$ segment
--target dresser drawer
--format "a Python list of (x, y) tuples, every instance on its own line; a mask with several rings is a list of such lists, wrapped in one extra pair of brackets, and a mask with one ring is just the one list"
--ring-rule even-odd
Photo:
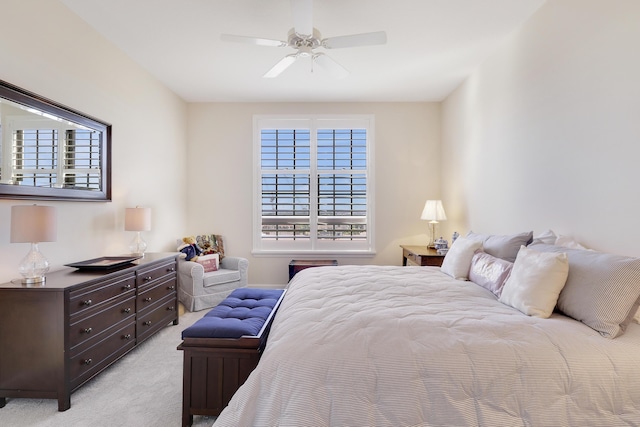
[(94, 345), (70, 359), (70, 369), (71, 387), (74, 389), (96, 374), (123, 355), (136, 345), (135, 332), (136, 325), (134, 321), (125, 325), (120, 329), (98, 341)]
[(167, 296), (163, 299), (150, 306), (143, 312), (139, 312), (137, 318), (137, 335), (138, 343), (147, 338), (155, 332), (171, 322), (176, 320), (178, 316), (177, 311), (177, 302), (175, 294)]
[(98, 283), (77, 289), (70, 292), (70, 301), (69, 312), (70, 316), (83, 315), (94, 309), (94, 308), (112, 300), (124, 294), (135, 292), (135, 274), (131, 273)]
[(142, 269), (137, 273), (136, 280), (137, 286), (141, 288), (151, 284), (153, 282), (158, 279), (166, 277), (169, 278), (176, 278), (176, 264), (175, 260), (170, 260), (172, 261), (156, 265), (146, 269)]
[(143, 292), (139, 292), (137, 299), (137, 310), (140, 312), (146, 309), (169, 295), (176, 295), (176, 282), (175, 278), (169, 277), (148, 288), (145, 288)]
[(416, 254), (411, 252), (407, 252), (406, 255), (407, 260), (412, 262), (416, 265), (421, 265), (422, 261), (421, 256), (417, 255)]
[(135, 291), (133, 289), (122, 296), (115, 299), (109, 304), (104, 304), (100, 306), (101, 310), (93, 312), (87, 316), (78, 316), (76, 321), (72, 321), (69, 328), (69, 343), (72, 352), (79, 351), (77, 347), (86, 347), (91, 346), (91, 340), (99, 340), (103, 334), (122, 322), (135, 317), (136, 309)]

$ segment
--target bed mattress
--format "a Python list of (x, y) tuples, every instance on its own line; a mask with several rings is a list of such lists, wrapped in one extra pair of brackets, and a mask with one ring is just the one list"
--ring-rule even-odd
[(498, 301), (491, 292), (471, 282), (451, 279), (434, 267), (340, 266), (306, 269), (296, 275), (273, 323), (266, 348), (258, 366), (215, 422), (214, 426), (513, 426), (640, 425), (640, 326), (631, 324), (625, 334), (613, 340), (604, 338), (586, 325), (557, 313), (546, 319), (530, 317)]

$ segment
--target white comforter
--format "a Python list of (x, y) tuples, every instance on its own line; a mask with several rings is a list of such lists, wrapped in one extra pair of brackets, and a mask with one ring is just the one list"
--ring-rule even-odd
[(215, 422), (215, 426), (395, 426), (640, 426), (640, 326), (632, 324), (623, 336), (610, 341), (576, 320), (556, 314), (548, 319), (531, 318), (500, 302), (488, 291), (472, 283), (453, 280), (434, 267), (339, 266), (306, 269), (296, 275), (274, 321), (266, 349), (258, 366)]

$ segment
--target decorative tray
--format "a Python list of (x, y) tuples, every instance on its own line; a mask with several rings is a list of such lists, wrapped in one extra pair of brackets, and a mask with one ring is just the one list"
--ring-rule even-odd
[(83, 261), (64, 265), (80, 269), (93, 270), (102, 270), (115, 268), (126, 264), (131, 263), (136, 260), (142, 258), (141, 256), (105, 256), (107, 257), (102, 257)]

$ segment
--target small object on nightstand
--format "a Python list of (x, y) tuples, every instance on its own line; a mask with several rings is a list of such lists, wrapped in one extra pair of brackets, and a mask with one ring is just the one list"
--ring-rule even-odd
[(438, 255), (446, 255), (446, 254), (448, 250), (448, 242), (444, 239), (441, 237), (435, 241), (435, 248)]
[(412, 265), (441, 267), (445, 254), (439, 254), (436, 249), (425, 246), (405, 245), (400, 245), (403, 250), (403, 257), (402, 266)]

